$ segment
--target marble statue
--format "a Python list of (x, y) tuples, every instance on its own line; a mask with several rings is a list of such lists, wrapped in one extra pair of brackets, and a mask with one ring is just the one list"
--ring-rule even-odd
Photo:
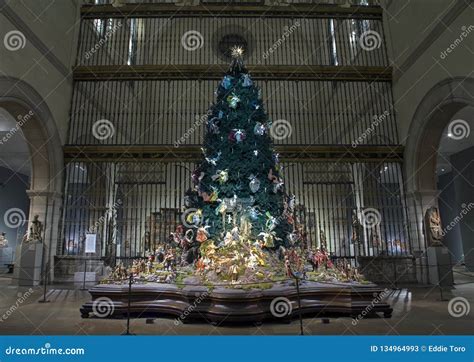
[(362, 226), (357, 216), (357, 213), (354, 209), (352, 216), (352, 231), (351, 242), (355, 244), (357, 244), (361, 242), (361, 233)]
[(439, 246), (443, 245), (442, 243), (443, 237), (443, 233), (441, 225), (441, 220), (438, 208), (433, 206), (428, 208), (425, 214), (424, 220), (425, 228), (425, 235), (427, 242), (428, 246)]
[(320, 240), (320, 248), (323, 250), (327, 250), (327, 239), (324, 230), (320, 229), (320, 234), (319, 232)]
[(33, 241), (41, 242), (43, 241), (42, 236), (44, 227), (41, 221), (39, 221), (39, 216), (35, 215), (33, 220), (31, 223), (29, 231), (27, 232), (23, 238), (23, 242), (35, 242)]
[(6, 235), (3, 231), (1, 234), (0, 232), (0, 248), (4, 248), (8, 247), (8, 241), (6, 237)]

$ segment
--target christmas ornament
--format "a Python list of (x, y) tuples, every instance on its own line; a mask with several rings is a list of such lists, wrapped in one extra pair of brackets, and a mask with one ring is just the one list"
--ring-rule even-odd
[(258, 236), (260, 237), (263, 242), (263, 246), (269, 248), (275, 247), (274, 246), (274, 233), (270, 232), (261, 232)]
[(201, 243), (205, 242), (208, 239), (209, 235), (207, 228), (209, 228), (209, 226), (206, 226), (198, 228), (196, 238), (197, 241)]
[(192, 180), (193, 184), (197, 184), (201, 181), (205, 174), (203, 173), (205, 172), (201, 172), (199, 168), (195, 170), (194, 170), (192, 174)]
[(239, 143), (246, 139), (246, 134), (244, 130), (240, 129), (233, 129), (229, 134), (228, 139), (231, 141)]
[(215, 212), (216, 214), (216, 215), (220, 213), (221, 215), (225, 214), (227, 210), (227, 206), (225, 202), (221, 202), (218, 207), (217, 207)]
[(216, 117), (214, 117), (207, 122), (207, 128), (209, 133), (218, 134), (220, 133), (219, 127), (220, 123), (220, 120)]
[(237, 200), (238, 198), (236, 194), (234, 194), (232, 198), (224, 198), (223, 203), (225, 203), (227, 208), (229, 211), (233, 211), (235, 208), (237, 204)]
[(216, 174), (215, 174), (210, 178), (214, 181), (218, 180), (217, 181), (221, 184), (227, 182), (228, 178), (228, 170), (217, 170)]
[(284, 185), (284, 183), (280, 178), (277, 183), (276, 181), (273, 185), (273, 193), (277, 193), (279, 191), (283, 191)]
[(216, 188), (211, 186), (212, 190), (211, 194), (209, 194), (206, 192), (201, 192), (200, 195), (203, 199), (204, 202), (214, 202), (218, 200), (218, 192)]
[(254, 134), (257, 135), (263, 136), (266, 132), (266, 128), (265, 125), (260, 122), (256, 122), (255, 126), (254, 127)]
[(232, 85), (232, 81), (233, 77), (228, 75), (226, 75), (223, 79), (221, 83), (224, 89), (228, 90)]
[(249, 181), (249, 186), (252, 193), (256, 193), (259, 190), (260, 186), (260, 181), (257, 177), (252, 174), (249, 177), (250, 183)]
[(218, 114), (218, 118), (221, 119), (223, 118), (224, 114), (224, 113), (221, 109)]
[(271, 182), (275, 183), (278, 182), (278, 176), (274, 175), (273, 174), (273, 169), (270, 169), (268, 174), (268, 178)]
[(280, 162), (279, 157), (280, 156), (279, 153), (273, 153), (272, 157), (274, 162), (277, 164)]
[(258, 220), (259, 217), (261, 213), (258, 211), (257, 207), (251, 207), (249, 210), (249, 214), (250, 218), (254, 221)]
[(258, 110), (260, 107), (260, 105), (258, 101), (254, 100), (250, 102), (251, 107), (256, 110)]
[(253, 152), (254, 156), (258, 156), (259, 152), (258, 150), (254, 150)]
[(274, 217), (268, 212), (266, 214), (267, 220), (265, 225), (266, 225), (267, 230), (272, 231), (274, 230), (278, 223), (278, 220)]
[(250, 74), (244, 74), (242, 77), (242, 84), (244, 87), (248, 87), (252, 86), (253, 83), (249, 75)]
[(229, 105), (229, 107), (233, 108), (233, 109), (237, 108), (238, 103), (240, 102), (240, 98), (238, 97), (234, 94), (227, 96), (227, 101)]
[(294, 245), (299, 239), (299, 237), (297, 233), (293, 232), (292, 233), (288, 233), (287, 238), (290, 244), (290, 245)]
[(194, 212), (188, 214), (186, 220), (188, 224), (195, 226), (200, 224), (202, 219), (202, 211), (203, 210), (199, 209)]
[(217, 156), (213, 158), (207, 157), (205, 157), (206, 161), (211, 164), (215, 166), (216, 166), (217, 161), (219, 160), (222, 153), (220, 150), (217, 154)]

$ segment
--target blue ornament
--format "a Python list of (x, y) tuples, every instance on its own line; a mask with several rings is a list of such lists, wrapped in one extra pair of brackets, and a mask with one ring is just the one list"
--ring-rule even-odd
[(249, 214), (250, 218), (254, 221), (258, 220), (260, 213), (256, 207), (251, 207), (249, 210)]
[(256, 109), (256, 110), (260, 108), (260, 105), (258, 101), (254, 100), (250, 103), (252, 107), (252, 108)]
[(231, 88), (232, 84), (232, 81), (233, 77), (226, 75), (223, 79), (221, 83), (224, 89), (228, 89)]
[(218, 118), (221, 119), (223, 118), (224, 113), (221, 109), (218, 114)]
[(252, 86), (253, 83), (249, 75), (250, 74), (244, 74), (242, 77), (242, 83), (244, 87), (248, 87)]
[(266, 129), (265, 125), (260, 122), (256, 122), (255, 126), (254, 127), (254, 133), (255, 135), (259, 135), (261, 136), (265, 134), (266, 133)]

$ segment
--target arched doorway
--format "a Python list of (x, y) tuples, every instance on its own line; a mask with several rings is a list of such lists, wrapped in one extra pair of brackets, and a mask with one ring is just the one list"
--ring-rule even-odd
[[(418, 280), (422, 282), (428, 282), (428, 264), (426, 256), (427, 245), (423, 225), (423, 218), (427, 209), (434, 206), (439, 208), (439, 196), (437, 168), (439, 159), (441, 141), (449, 126), (455, 119), (457, 114), (467, 107), (474, 107), (474, 100), (472, 96), (474, 92), (474, 78), (453, 78), (442, 81), (432, 88), (425, 96), (416, 111), (409, 130), (409, 136), (406, 144), (405, 155), (405, 180), (406, 184), (408, 208), (410, 215), (413, 246), (418, 260)], [(471, 271), (474, 266), (474, 253), (466, 253), (467, 249), (472, 250), (472, 240), (470, 245), (463, 245), (466, 265)], [(452, 220), (443, 220), (443, 227)]]
[[(3, 139), (7, 142), (19, 134), (27, 145), (27, 156), (30, 167), (29, 188), (26, 192), (29, 198), (29, 212), (25, 215), (28, 220), (32, 220), (34, 215), (38, 215), (39, 220), (44, 224), (44, 260), (47, 264), (49, 273), (52, 278), (54, 265), (53, 258), (56, 251), (58, 237), (60, 213), (63, 170), (62, 148), (60, 139), (54, 119), (43, 98), (28, 84), (18, 79), (7, 77), (0, 77), (0, 104), (5, 116), (14, 122), (7, 132), (12, 135), (9, 139)], [(14, 261), (16, 270), (27, 267), (20, 262), (19, 253), (17, 248), (16, 257)], [(10, 151), (15, 151), (17, 146), (11, 146)], [(0, 149), (0, 158), (5, 149)]]

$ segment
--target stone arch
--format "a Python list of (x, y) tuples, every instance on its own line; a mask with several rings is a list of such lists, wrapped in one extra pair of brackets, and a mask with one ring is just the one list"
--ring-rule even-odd
[(410, 232), (414, 247), (421, 259), (418, 272), (419, 280), (423, 282), (428, 281), (427, 267), (423, 268), (423, 264), (427, 265), (427, 260), (423, 260), (427, 248), (423, 228), (423, 217), (427, 209), (432, 206), (438, 207), (438, 190), (436, 182), (436, 169), (438, 150), (443, 131), (457, 112), (468, 106), (474, 106), (474, 100), (472, 96), (474, 92), (474, 78), (457, 77), (443, 80), (430, 89), (419, 104), (416, 110), (410, 125), (405, 151), (405, 161), (404, 168), (408, 210), (411, 222)]
[[(29, 148), (31, 168), (30, 189), (26, 191), (30, 199), (30, 207), (28, 219), (32, 219), (35, 214), (45, 224), (44, 238), (44, 259), (49, 267), (50, 275), (54, 265), (53, 260), (57, 245), (59, 226), (63, 180), (63, 158), (62, 145), (55, 121), (43, 97), (29, 84), (19, 79), (5, 76), (0, 78), (0, 106), (8, 112), (17, 122), (17, 127), (21, 129)], [(18, 258), (19, 254), (17, 249), (16, 269), (25, 267)]]
[(452, 118), (458, 111), (467, 106), (474, 106), (474, 78), (451, 78), (443, 81), (434, 86), (425, 96), (419, 105), (415, 113), (408, 132), (409, 136), (405, 148), (405, 168), (407, 177), (406, 184), (408, 192), (420, 192), (436, 190), (436, 181), (435, 177), (436, 163), (436, 158), (431, 152), (435, 152), (438, 148), (442, 133)]

